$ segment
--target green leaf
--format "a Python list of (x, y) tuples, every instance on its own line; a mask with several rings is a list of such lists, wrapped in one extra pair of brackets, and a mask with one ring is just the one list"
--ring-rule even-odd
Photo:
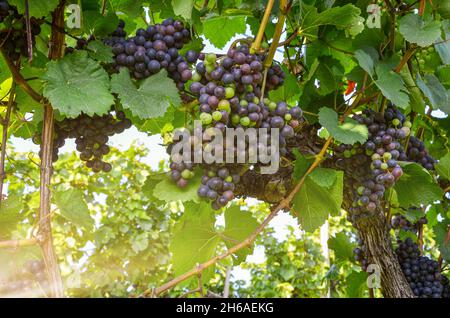
[(409, 106), (409, 97), (407, 93), (408, 92), (400, 75), (389, 69), (383, 65), (379, 65), (376, 69), (377, 76), (378, 78), (375, 83), (381, 91), (384, 96), (388, 99), (392, 101), (397, 107), (404, 109)]
[(301, 29), (301, 35), (305, 35), (314, 39), (317, 37), (317, 31), (319, 26), (324, 25), (335, 25), (338, 30), (346, 30), (352, 36), (354, 36), (361, 32), (364, 28), (364, 19), (360, 16), (361, 10), (352, 4), (347, 4), (341, 7), (333, 7), (318, 13), (316, 8), (312, 6), (303, 5), (303, 13)]
[(102, 41), (98, 40), (97, 40), (89, 42), (87, 47), (89, 56), (93, 59), (104, 63), (112, 63), (113, 61), (113, 57), (114, 55), (110, 46), (105, 45)]
[[(304, 184), (294, 198), (293, 203), (293, 213), (298, 218), (300, 223), (305, 231), (312, 232), (320, 226), (327, 220), (329, 215), (336, 215), (340, 210), (343, 198), (343, 174), (342, 172), (329, 169), (317, 168), (317, 174), (314, 179), (309, 176), (306, 179)], [(321, 175), (326, 178), (330, 178), (329, 174), (329, 170), (334, 171), (335, 175), (335, 183), (330, 187), (324, 187), (320, 185), (316, 181)]]
[(100, 12), (96, 11), (83, 11), (83, 22), (82, 26), (84, 33), (89, 34), (94, 34), (98, 37), (102, 36), (106, 36), (112, 33), (117, 27), (119, 20), (117, 16), (114, 12), (110, 12), (104, 17)]
[(347, 275), (346, 284), (347, 288), (346, 291), (347, 297), (352, 298), (358, 298), (363, 296), (364, 292), (367, 288), (367, 273), (363, 271), (359, 272), (353, 271), (348, 277)]
[(406, 208), (413, 206), (427, 205), (441, 199), (443, 195), (442, 189), (434, 182), (432, 177), (421, 165), (414, 163), (408, 163), (401, 166), (404, 172), (404, 174), (397, 182), (394, 188), (397, 194), (398, 200), (401, 207)]
[(72, 188), (68, 190), (59, 191), (54, 194), (55, 203), (58, 207), (62, 216), (77, 226), (83, 227), (87, 230), (91, 230), (93, 226), (94, 222), (90, 215), (88, 207), (83, 197), (83, 193), (80, 189)]
[(293, 175), (295, 180), (298, 181), (301, 179), (313, 162), (315, 158), (306, 158), (303, 154), (298, 151), (298, 149), (294, 149), (294, 155), (296, 156), (296, 160), (294, 162), (294, 171)]
[(205, 19), (203, 24), (205, 37), (217, 48), (222, 49), (233, 36), (237, 34), (244, 34), (246, 30), (245, 16), (216, 16)]
[(437, 44), (435, 44), (435, 48), (442, 61), (444, 65), (450, 65), (450, 22), (449, 20), (445, 20), (443, 21), (442, 21), (445, 38), (439, 37), (437, 40)]
[(423, 81), (419, 73), (417, 73), (416, 79), (417, 85), (428, 99), (431, 104), (434, 108), (438, 108), (444, 112), (448, 114), (450, 113), (450, 105), (448, 92), (445, 88), (436, 77), (432, 74), (425, 74)]
[(355, 51), (355, 56), (358, 61), (359, 65), (372, 77), (374, 76), (374, 70), (375, 66), (378, 62), (379, 58), (377, 50), (372, 47), (367, 47), (369, 48), (360, 49)]
[[(59, 0), (33, 1), (29, 1), (29, 10), (30, 16), (40, 18), (46, 16), (53, 11), (59, 5)], [(25, 13), (25, 0), (8, 0), (8, 3), (13, 6), (17, 7), (18, 12), (21, 14)]]
[(138, 89), (131, 79), (128, 69), (122, 68), (119, 74), (114, 74), (111, 81), (112, 91), (118, 95), (124, 108), (130, 110), (134, 116), (144, 119), (159, 117), (164, 115), (171, 104), (176, 105), (182, 104), (178, 92), (176, 86), (172, 79), (168, 78), (167, 71), (163, 70), (156, 74), (144, 80)]
[(328, 130), (328, 131), (336, 140), (345, 144), (353, 144), (358, 142), (363, 143), (367, 140), (368, 136), (368, 131), (366, 126), (358, 123), (354, 120), (350, 118), (346, 118), (343, 124), (339, 123), (338, 115), (335, 111), (330, 108), (322, 107), (319, 112), (319, 120), (320, 124)]
[(435, 163), (435, 168), (440, 177), (442, 177), (448, 180), (450, 180), (450, 153), (447, 153), (444, 157), (440, 158), (438, 163), (436, 165)]
[(198, 202), (197, 190), (200, 185), (201, 181), (201, 174), (196, 172), (196, 175), (193, 179), (189, 180), (189, 184), (184, 188), (180, 188), (168, 177), (165, 178), (154, 187), (153, 194), (156, 197), (166, 202), (172, 202), (179, 201), (183, 202), (190, 201)]
[(352, 261), (354, 260), (353, 249), (354, 248), (353, 244), (349, 241), (349, 236), (344, 233), (345, 232), (339, 232), (341, 233), (337, 233), (334, 237), (330, 237), (328, 241), (328, 244), (329, 248), (333, 250), (335, 255), (336, 260), (341, 261), (351, 260)]
[(437, 40), (440, 35), (441, 29), (440, 31), (441, 26), (440, 21), (432, 20), (425, 22), (423, 20), (419, 15), (414, 13), (411, 13), (399, 19), (399, 31), (407, 41), (411, 42), (423, 47), (427, 47)]
[(2, 54), (0, 54), (0, 83), (4, 82), (4, 81), (12, 76), (4, 59)]
[(132, 248), (135, 253), (138, 253), (144, 251), (149, 245), (149, 241), (147, 235), (147, 233), (143, 233), (139, 234), (135, 237), (132, 238)]
[(172, 4), (175, 15), (180, 16), (187, 20), (191, 20), (192, 12), (194, 1), (195, 0), (172, 0)]
[[(199, 204), (185, 204), (185, 211), (181, 218), (175, 225), (169, 251), (172, 253), (173, 275), (178, 276), (194, 268), (198, 264), (204, 262), (210, 259), (215, 255), (217, 247), (220, 241), (220, 237), (216, 232), (214, 227), (215, 221), (215, 213), (210, 207), (208, 203), (203, 203)], [(205, 281), (208, 281), (214, 271), (214, 265), (204, 271), (202, 276)]]
[(9, 238), (10, 232), (16, 228), (17, 224), (20, 220), (20, 213), (23, 207), (23, 202), (21, 197), (17, 195), (10, 195), (8, 198), (3, 200), (0, 209), (0, 239), (5, 239)]
[(439, 247), (439, 250), (444, 260), (449, 261), (450, 261), (450, 238), (448, 235), (450, 228), (450, 223), (448, 219), (447, 219), (440, 223), (439, 223), (433, 227), (436, 240), (437, 243)]
[[(135, 18), (141, 15), (142, 14), (144, 14), (144, 10), (142, 0), (110, 0), (108, 1), (113, 11), (117, 12), (121, 12), (125, 14), (130, 18)], [(153, 5), (152, 8), (153, 10)]]
[(319, 168), (321, 169), (316, 169), (309, 174), (309, 178), (310, 178), (317, 184), (322, 187), (328, 188), (328, 189), (332, 188), (335, 183), (337, 178), (340, 175), (336, 174), (336, 170), (325, 168)]
[(54, 108), (58, 110), (63, 115), (74, 118), (81, 114), (82, 112), (90, 116), (97, 114), (99, 115), (107, 113), (114, 103), (114, 99), (109, 90), (110, 86), (108, 74), (98, 63), (88, 57), (86, 51), (77, 51), (58, 61), (51, 61), (48, 65), (48, 69), (43, 78), (45, 81), (43, 95), (48, 98)]
[[(251, 233), (253, 233), (259, 224), (249, 211), (242, 211), (239, 206), (234, 205), (225, 211), (225, 230), (221, 236), (224, 240), (227, 248), (230, 248), (245, 240)], [(247, 255), (251, 254), (253, 249), (253, 245), (240, 250), (236, 253), (237, 259), (235, 265), (237, 265), (245, 261)]]

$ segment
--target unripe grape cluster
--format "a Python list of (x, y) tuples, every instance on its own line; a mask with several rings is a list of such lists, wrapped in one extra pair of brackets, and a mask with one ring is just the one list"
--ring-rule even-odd
[(335, 152), (337, 159), (335, 163), (336, 167), (340, 168), (346, 171), (346, 192), (353, 203), (349, 210), (351, 221), (354, 221), (361, 216), (373, 214), (379, 209), (386, 190), (394, 185), (397, 180), (402, 176), (403, 172), (402, 168), (398, 164), (399, 157), (403, 150), (402, 142), (409, 136), (411, 124), (399, 110), (390, 105), (383, 114), (375, 112), (369, 109), (365, 110), (362, 115), (355, 115), (353, 118), (358, 122), (367, 126), (368, 130), (368, 140), (363, 144), (348, 145), (342, 144), (336, 147)]
[(25, 262), (23, 269), (15, 270), (13, 274), (8, 275), (8, 277), (2, 278), (0, 276), (0, 297), (12, 297), (10, 296), (27, 297), (31, 296), (33, 297), (46, 296), (42, 295), (42, 291), (48, 291), (49, 287), (49, 282), (46, 274), (44, 261), (38, 260), (29, 260)]
[(165, 20), (161, 24), (151, 25), (145, 29), (138, 29), (135, 36), (127, 38), (124, 30), (125, 24), (122, 20), (111, 38), (105, 40), (105, 43), (111, 46), (114, 54), (114, 67), (115, 71), (119, 71), (123, 67), (128, 68), (135, 79), (143, 79), (157, 73), (162, 69), (166, 69), (169, 75), (177, 84), (180, 90), (184, 90), (184, 85), (192, 76), (189, 63), (193, 63), (197, 60), (198, 54), (194, 51), (188, 51), (185, 58), (181, 56), (179, 51), (191, 38), (190, 32), (181, 21), (170, 18)]
[[(86, 166), (96, 172), (110, 172), (112, 168), (111, 164), (104, 161), (102, 158), (110, 152), (110, 148), (107, 144), (110, 136), (121, 133), (132, 126), (131, 120), (127, 119), (122, 111), (117, 111), (115, 118), (112, 113), (101, 116), (95, 115), (91, 117), (83, 114), (73, 119), (67, 118), (59, 122), (55, 122), (55, 129), (53, 147), (53, 163), (58, 160), (59, 149), (64, 146), (66, 138), (75, 138), (76, 148), (80, 153), (80, 159), (85, 162)], [(40, 144), (39, 136), (37, 135), (33, 139), (35, 143)], [(41, 156), (41, 152), (38, 154)]]
[(410, 238), (408, 238), (404, 241), (399, 241), (399, 244), (396, 253), (403, 272), (415, 296), (422, 298), (439, 298), (443, 297), (444, 287), (444, 279), (440, 272), (439, 263), (427, 257), (420, 255), (420, 251), (418, 245)]
[[(4, 43), (2, 49), (4, 49), (9, 59), (15, 61), (19, 60), (21, 55), (27, 58), (28, 54), (28, 48), (26, 27), (24, 15), (18, 13), (17, 8), (11, 5), (5, 0), (0, 0), (0, 23), (4, 23), (8, 29), (0, 30), (1, 39), (0, 42)], [(40, 23), (36, 18), (32, 17), (30, 19), (32, 45), (35, 45), (35, 37), (41, 33)]]

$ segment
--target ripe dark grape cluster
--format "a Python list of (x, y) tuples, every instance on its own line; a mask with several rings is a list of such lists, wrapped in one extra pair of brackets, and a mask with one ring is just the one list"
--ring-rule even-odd
[(359, 239), (358, 241), (358, 245), (360, 245), (353, 250), (353, 251), (355, 259), (360, 265), (363, 271), (367, 271), (368, 261), (366, 257), (366, 248), (364, 243), (363, 240)]
[(434, 164), (437, 163), (437, 160), (430, 156), (427, 151), (424, 142), (414, 136), (410, 136), (408, 144), (406, 151), (400, 154), (399, 160), (406, 161), (415, 162), (421, 164), (425, 169), (430, 170), (434, 170)]
[[(4, 22), (7, 28), (8, 29), (0, 30), (1, 38), (0, 43), (4, 41), (3, 48), (10, 59), (14, 61), (19, 60), (21, 55), (27, 57), (28, 55), (27, 35), (25, 23), (25, 17), (21, 14), (19, 14), (16, 7), (9, 4), (4, 0), (0, 0), (0, 23)], [(32, 45), (35, 45), (35, 37), (41, 33), (40, 23), (36, 18), (32, 17), (30, 18), (32, 41)]]
[(123, 67), (127, 67), (135, 79), (143, 79), (157, 73), (163, 68), (167, 70), (169, 75), (177, 84), (180, 90), (184, 90), (184, 85), (192, 76), (189, 63), (193, 63), (197, 60), (198, 54), (194, 51), (187, 51), (185, 58), (178, 53), (191, 38), (190, 32), (181, 21), (170, 18), (165, 20), (160, 24), (152, 25), (148, 26), (146, 30), (142, 29), (138, 29), (135, 36), (127, 38), (124, 30), (125, 24), (122, 20), (111, 38), (105, 40), (105, 43), (111, 46), (114, 54), (114, 67), (116, 71)]
[(446, 299), (450, 298), (450, 286), (449, 279), (447, 277), (443, 276), (442, 281), (443, 287), (442, 298), (446, 298)]
[(403, 175), (403, 169), (399, 166), (398, 161), (403, 150), (402, 142), (407, 138), (410, 133), (411, 124), (400, 111), (393, 106), (389, 106), (383, 114), (375, 112), (369, 109), (365, 110), (362, 115), (355, 115), (353, 118), (358, 122), (367, 126), (369, 132), (367, 141), (363, 144), (348, 145), (342, 144), (336, 147), (335, 152), (337, 159), (335, 163), (337, 167), (346, 171), (346, 192), (351, 198), (353, 203), (349, 210), (351, 217), (351, 221), (355, 221), (358, 217), (375, 213), (380, 207), (380, 205), (383, 200), (386, 189), (392, 187), (398, 179)]
[(426, 217), (422, 217), (419, 219), (414, 223), (410, 222), (406, 217), (400, 214), (392, 216), (391, 225), (393, 229), (400, 229), (402, 230), (416, 233), (418, 231), (419, 227), (425, 224), (427, 224), (428, 221), (427, 221)]
[[(83, 114), (76, 118), (72, 119), (67, 118), (59, 122), (55, 122), (55, 130), (53, 146), (53, 161), (57, 162), (59, 149), (65, 144), (65, 139), (70, 138), (75, 138), (76, 148), (80, 153), (80, 159), (86, 162), (86, 166), (96, 172), (110, 172), (112, 168), (111, 164), (103, 161), (103, 157), (110, 152), (110, 147), (107, 145), (109, 137), (121, 133), (132, 126), (131, 120), (127, 119), (122, 111), (118, 111), (115, 118), (111, 113), (101, 116), (95, 115), (92, 117)], [(35, 143), (40, 144), (38, 134), (33, 139)]]
[(444, 279), (440, 272), (439, 263), (425, 256), (420, 256), (420, 251), (418, 245), (410, 238), (408, 238), (404, 241), (399, 241), (399, 244), (396, 253), (404, 274), (411, 288), (416, 296), (422, 298), (441, 298), (443, 295), (444, 287), (443, 283)]
[(0, 280), (0, 297), (30, 297), (28, 296), (36, 297), (43, 296), (41, 291), (47, 291), (49, 287), (49, 283), (46, 274), (44, 261), (39, 260), (30, 260), (24, 263), (24, 267), (20, 270), (15, 271), (13, 274)]

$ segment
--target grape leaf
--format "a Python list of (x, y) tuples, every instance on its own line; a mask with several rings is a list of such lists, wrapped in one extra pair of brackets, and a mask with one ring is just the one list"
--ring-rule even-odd
[(194, 0), (172, 0), (172, 4), (175, 15), (180, 16), (187, 20), (190, 20), (192, 15), (193, 4)]
[(355, 298), (362, 297), (362, 296), (367, 288), (367, 273), (363, 271), (359, 272), (353, 271), (348, 277), (347, 275), (346, 284), (346, 296), (350, 298)]
[(294, 170), (293, 175), (295, 180), (298, 181), (301, 179), (313, 162), (315, 160), (312, 158), (306, 158), (303, 154), (298, 151), (298, 149), (293, 149), (295, 157), (296, 155), (296, 159), (294, 162)]
[(0, 83), (1, 83), (7, 79), (11, 77), (11, 74), (5, 61), (2, 54), (0, 54)]
[(399, 19), (399, 31), (407, 41), (418, 44), (419, 46), (426, 47), (430, 45), (437, 40), (440, 35), (441, 29), (440, 31), (441, 26), (440, 22), (435, 20), (431, 21), (424, 22), (422, 18), (418, 15), (414, 13), (411, 13)]
[(432, 176), (421, 166), (415, 163), (406, 163), (401, 165), (404, 172), (403, 176), (399, 179), (394, 187), (398, 197), (398, 201), (401, 207), (406, 208), (413, 206), (427, 205), (441, 199), (443, 195), (443, 191), (433, 180)]
[(349, 241), (349, 236), (344, 233), (345, 232), (339, 232), (341, 233), (337, 233), (334, 237), (330, 237), (328, 241), (328, 244), (329, 248), (333, 250), (335, 255), (336, 260), (341, 261), (349, 260), (353, 261), (354, 260), (353, 249), (354, 248), (353, 244)]
[(93, 226), (94, 222), (90, 215), (88, 207), (83, 197), (83, 193), (80, 189), (72, 188), (68, 190), (58, 191), (54, 193), (54, 197), (55, 203), (58, 207), (62, 216), (77, 226), (81, 226), (87, 230), (91, 230)]
[(417, 85), (428, 99), (431, 104), (434, 108), (438, 108), (444, 112), (448, 114), (450, 113), (450, 108), (449, 95), (446, 89), (440, 82), (433, 74), (425, 74), (423, 80), (418, 72), (416, 76), (416, 81)]
[(47, 71), (43, 78), (45, 81), (43, 95), (48, 98), (54, 108), (58, 110), (63, 115), (74, 118), (83, 113), (91, 116), (95, 114), (101, 115), (107, 113), (114, 103), (114, 99), (109, 90), (110, 84), (108, 75), (104, 69), (96, 62), (88, 57), (86, 51), (77, 51), (60, 60), (49, 62)]
[(384, 96), (388, 99), (392, 101), (397, 107), (404, 109), (409, 106), (409, 97), (407, 93), (407, 89), (405, 86), (401, 76), (385, 66), (380, 64), (376, 69), (376, 73), (378, 78), (375, 83), (381, 91)]
[(93, 59), (94, 59), (100, 62), (108, 63), (112, 63), (114, 54), (113, 55), (112, 49), (111, 47), (104, 44), (101, 40), (90, 41), (87, 47), (89, 56)]
[(378, 62), (379, 58), (378, 53), (373, 47), (367, 47), (369, 48), (360, 49), (355, 51), (355, 56), (358, 61), (359, 65), (372, 77), (374, 76), (374, 70), (375, 66)]
[(113, 12), (108, 12), (106, 16), (103, 16), (100, 12), (96, 11), (83, 11), (83, 22), (82, 26), (83, 30), (86, 34), (95, 34), (97, 37), (102, 36), (106, 36), (112, 33), (116, 29), (119, 22), (117, 15)]
[(22, 198), (17, 195), (10, 195), (8, 198), (3, 200), (0, 209), (0, 239), (4, 239), (9, 237), (9, 233), (16, 228), (17, 224), (20, 220), (20, 213), (23, 206)]
[(166, 202), (172, 202), (179, 201), (183, 202), (190, 201), (198, 202), (197, 190), (200, 185), (201, 181), (201, 173), (196, 173), (196, 175), (193, 179), (189, 180), (189, 184), (184, 188), (180, 188), (168, 177), (164, 178), (162, 181), (155, 185), (153, 192), (154, 196)]
[(343, 198), (343, 172), (333, 170), (336, 176), (335, 181), (331, 187), (324, 187), (316, 183), (315, 179), (320, 177), (320, 175), (326, 176), (328, 178), (329, 171), (324, 172), (322, 168), (317, 168), (317, 174), (314, 179), (308, 176), (300, 190), (295, 196), (293, 200), (293, 206), (292, 213), (298, 218), (300, 223), (305, 231), (312, 232), (324, 223), (327, 219), (329, 215), (336, 215), (340, 210)]
[(444, 157), (440, 158), (439, 162), (436, 165), (435, 163), (435, 168), (440, 177), (442, 177), (448, 180), (450, 180), (450, 153), (447, 153)]
[(131, 18), (135, 18), (139, 16), (144, 13), (143, 4), (142, 5), (143, 0), (110, 0), (108, 1), (111, 6), (113, 11), (117, 12), (121, 12), (125, 14)]
[(131, 79), (128, 69), (122, 68), (119, 74), (114, 74), (111, 81), (112, 91), (118, 95), (124, 108), (130, 110), (134, 116), (144, 119), (159, 117), (164, 115), (170, 104), (177, 105), (181, 104), (181, 100), (179, 96), (177, 88), (173, 81), (167, 77), (167, 72), (163, 70), (143, 81), (138, 89)]
[(344, 123), (339, 123), (338, 115), (335, 111), (330, 108), (322, 107), (319, 111), (319, 121), (322, 126), (326, 128), (333, 138), (345, 144), (353, 144), (358, 142), (363, 143), (367, 140), (368, 136), (368, 131), (366, 126), (358, 123), (354, 120), (350, 118), (345, 119)]
[(148, 236), (147, 238), (147, 233), (141, 233), (131, 239), (132, 247), (133, 251), (137, 254), (140, 252), (144, 251), (148, 247), (149, 243)]
[(445, 38), (439, 37), (435, 46), (436, 51), (445, 65), (450, 65), (450, 22), (449, 20), (446, 20), (442, 21)]
[(439, 250), (442, 256), (446, 261), (450, 261), (450, 235), (449, 237), (450, 229), (450, 222), (447, 218), (444, 221), (437, 224), (433, 227), (436, 240), (437, 243), (439, 247)]
[[(241, 211), (240, 206), (234, 205), (225, 211), (225, 230), (221, 236), (224, 240), (227, 247), (230, 248), (240, 243), (248, 237), (252, 233), (253, 233), (259, 224), (249, 211)], [(235, 253), (237, 257), (235, 265), (237, 265), (244, 261), (245, 261), (246, 256), (252, 253), (253, 245), (249, 246)]]
[[(210, 207), (208, 203), (194, 204), (190, 203), (185, 205), (185, 209), (184, 213), (180, 219), (175, 225), (172, 238), (170, 245), (170, 249), (172, 256), (173, 271), (175, 276), (181, 275), (187, 271), (194, 269), (196, 265), (210, 259), (215, 255), (217, 247), (220, 241), (220, 237), (217, 233), (214, 227), (215, 223), (215, 213)], [(202, 278), (207, 282), (214, 271), (214, 265), (202, 272)]]
[[(40, 18), (46, 16), (56, 8), (59, 4), (59, 0), (54, 0), (38, 1), (29, 1), (29, 10), (30, 16)], [(24, 15), (25, 11), (25, 0), (8, 0), (8, 3), (13, 6), (16, 6), (19, 13)]]
[(222, 49), (226, 44), (234, 35), (238, 34), (242, 34), (246, 32), (246, 27), (245, 16), (213, 16), (205, 19), (203, 24), (205, 37), (217, 48)]

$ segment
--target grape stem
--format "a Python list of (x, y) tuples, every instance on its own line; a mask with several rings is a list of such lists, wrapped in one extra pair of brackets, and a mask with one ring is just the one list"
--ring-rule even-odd
[(1, 52), (8, 67), (13, 76), (14, 80), (18, 86), (19, 86), (33, 99), (37, 102), (42, 104), (45, 100), (45, 98), (33, 89), (23, 77), (20, 73), (20, 72), (16, 66), (9, 58), (6, 53), (2, 48)]
[(2, 131), (1, 153), (0, 154), (0, 209), (2, 204), (3, 196), (3, 187), (4, 181), (6, 177), (5, 170), (5, 162), (7, 142), (8, 130), (12, 108), (14, 104), (15, 98), (16, 84), (14, 80), (9, 93), (9, 98), (7, 107), (5, 117), (2, 121), (3, 130)]
[(204, 270), (212, 266), (221, 260), (252, 244), (258, 236), (278, 213), (280, 211), (290, 207), (290, 204), (296, 194), (302, 187), (308, 175), (317, 168), (322, 161), (326, 152), (330, 145), (333, 139), (330, 136), (326, 141), (321, 150), (316, 156), (314, 161), (307, 171), (286, 198), (280, 201), (276, 207), (272, 209), (271, 213), (266, 218), (250, 236), (240, 243), (235, 245), (226, 251), (227, 252), (217, 256), (197, 266), (193, 269), (177, 277), (165, 284), (155, 289), (150, 289), (142, 293), (142, 296), (150, 296), (155, 297), (163, 293), (184, 281), (192, 277), (200, 274)]
[(409, 60), (414, 54), (417, 48), (415, 46), (411, 46), (404, 54), (402, 59), (398, 65), (394, 70), (396, 73), (400, 73), (400, 72), (403, 67)]
[(287, 0), (280, 0), (280, 14), (278, 18), (278, 21), (276, 25), (274, 34), (271, 45), (269, 49), (268, 55), (264, 61), (264, 65), (266, 68), (270, 67), (273, 61), (274, 56), (279, 44), (281, 36), (284, 26), (286, 18), (286, 16), (289, 11), (291, 7)]
[(265, 29), (267, 25), (270, 16), (275, 0), (269, 0), (265, 9), (264, 15), (259, 28), (256, 38), (251, 47), (251, 52), (254, 53), (260, 50), (262, 40), (264, 36)]
[[(53, 243), (51, 220), (49, 216), (51, 213), (51, 192), (50, 187), (53, 167), (52, 166), (53, 133), (54, 125), (53, 108), (49, 103), (45, 103), (44, 108), (44, 113), (41, 150), (42, 156), (40, 168), (40, 190), (39, 223), (38, 236), (50, 284), (50, 296), (60, 298), (64, 296), (63, 284), (56, 254)], [(64, 17), (65, 1), (62, 0), (52, 14), (52, 27), (50, 39), (49, 59), (53, 60), (61, 58), (64, 54), (64, 47), (65, 35), (58, 30), (64, 26)]]

